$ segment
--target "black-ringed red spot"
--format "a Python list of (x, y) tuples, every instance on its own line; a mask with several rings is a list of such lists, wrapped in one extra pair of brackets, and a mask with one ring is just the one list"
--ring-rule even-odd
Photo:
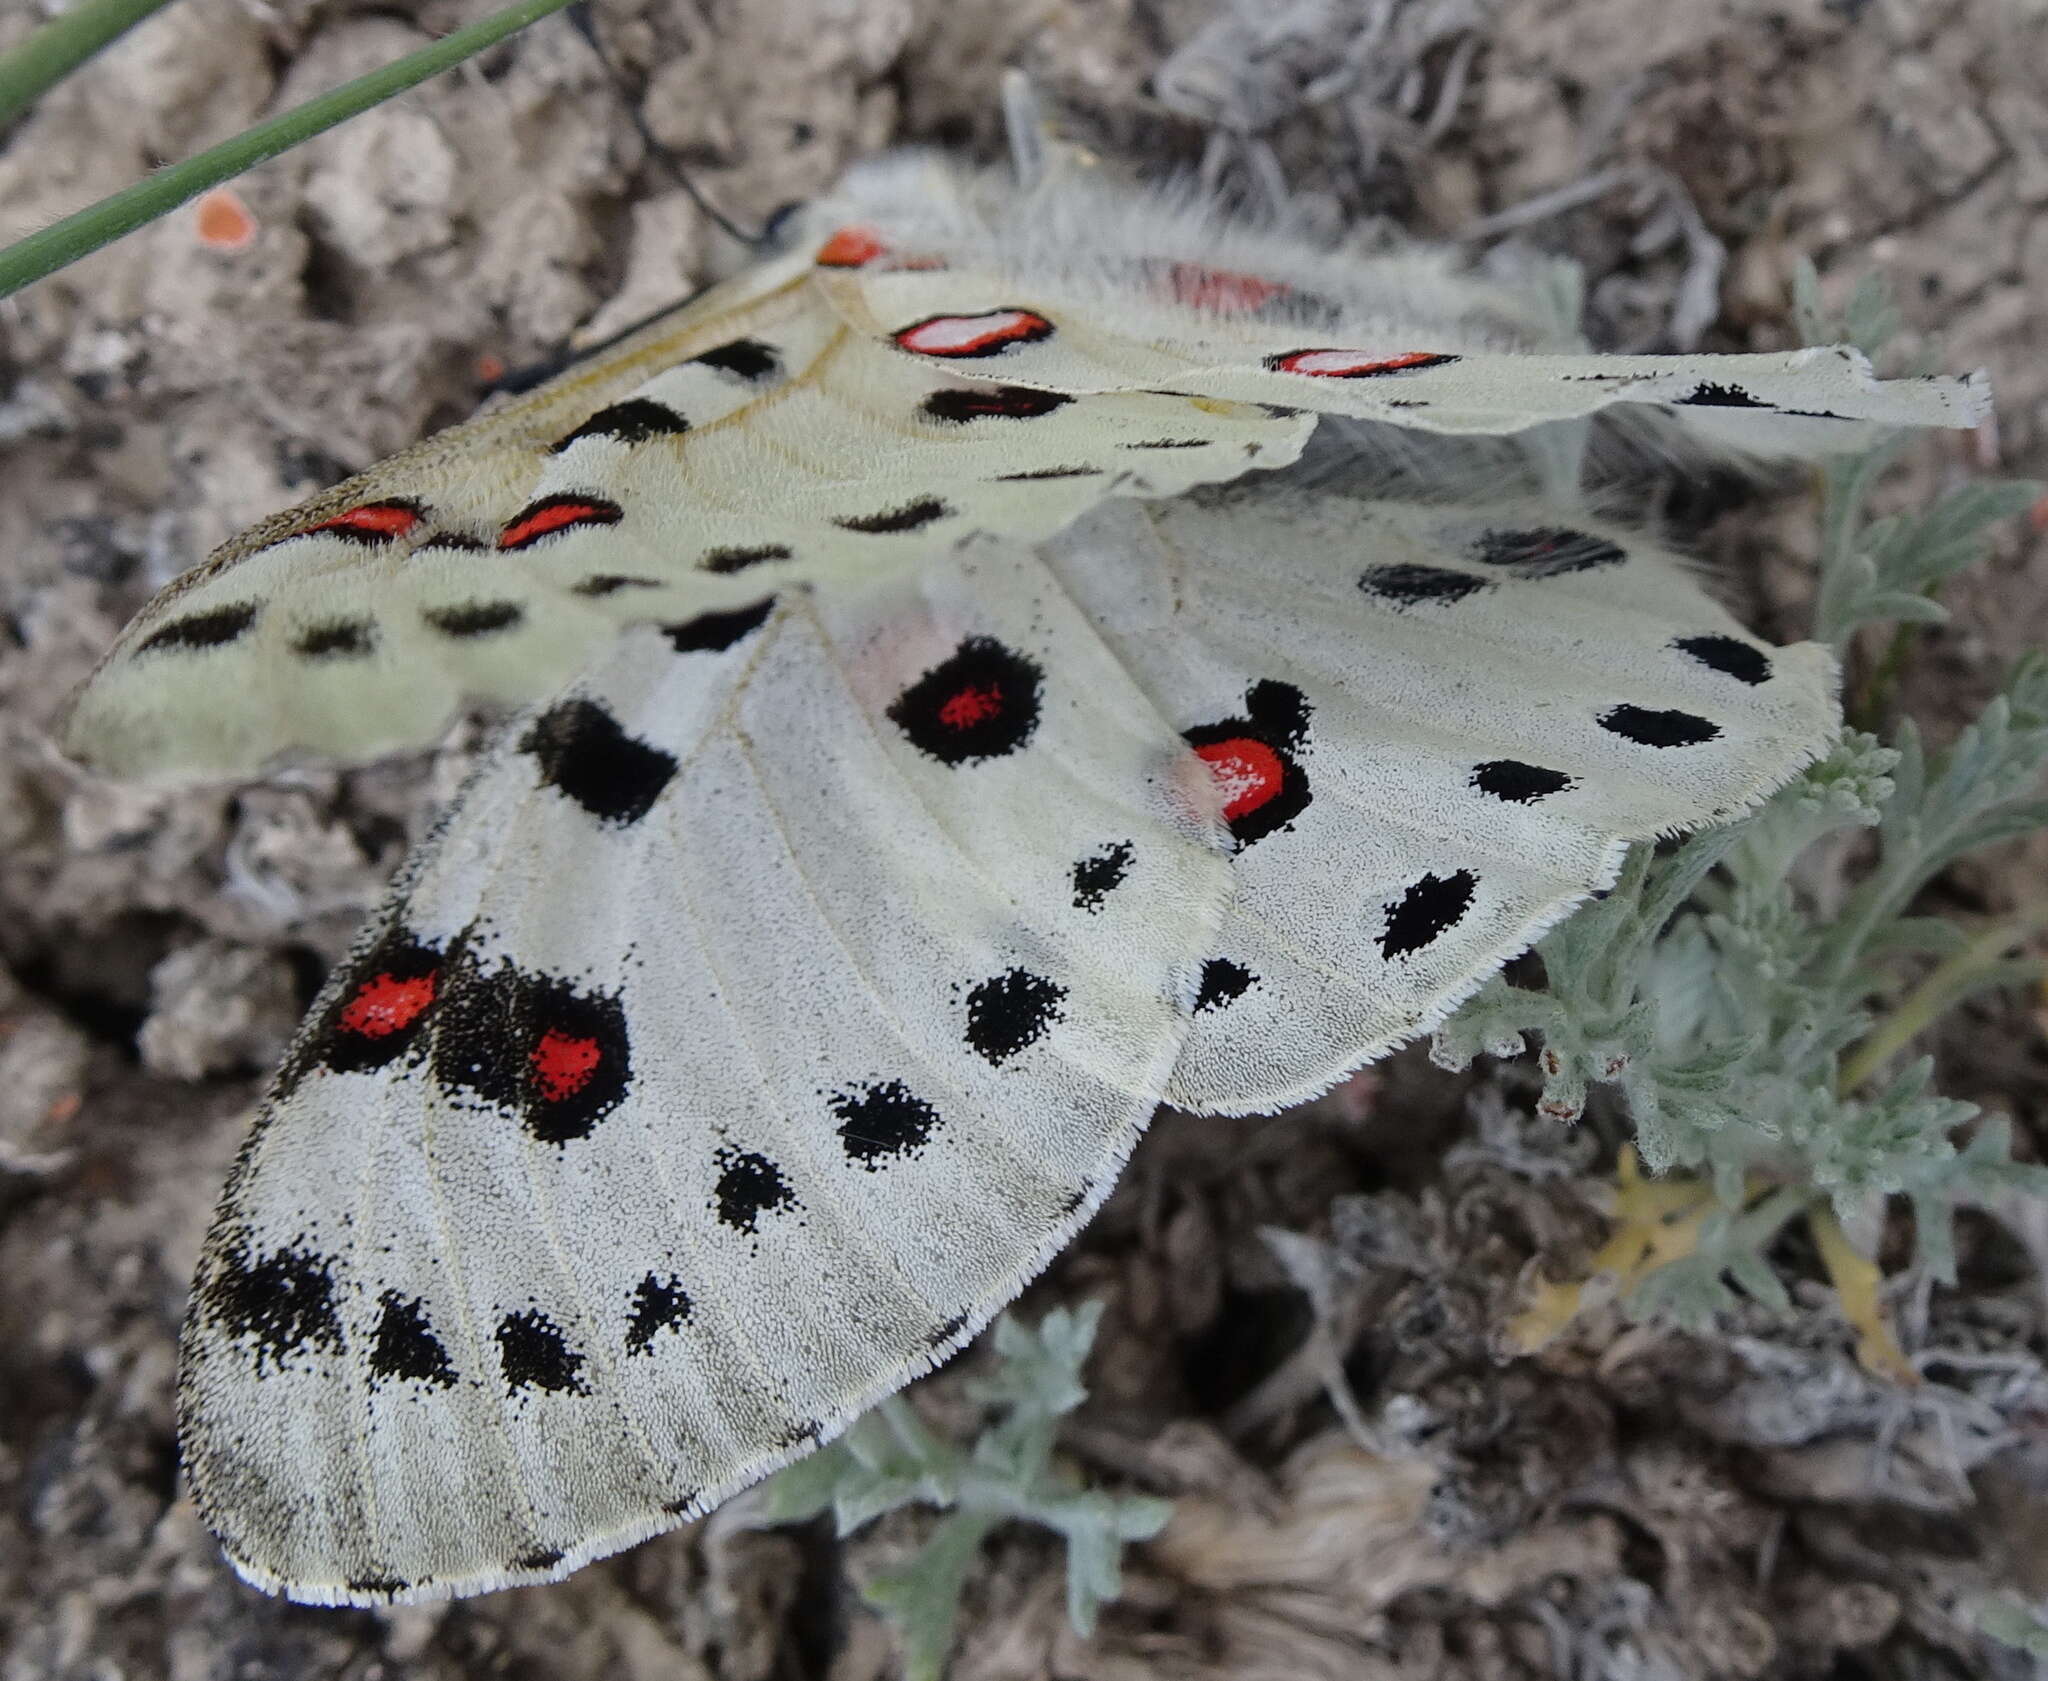
[(1052, 336), (1055, 326), (1043, 316), (1022, 308), (1005, 308), (968, 316), (943, 315), (930, 317), (899, 330), (892, 336), (897, 346), (915, 354), (944, 358), (984, 358), (999, 355), (1019, 345), (1040, 342)]
[(551, 1104), (566, 1101), (587, 1087), (604, 1059), (602, 1049), (594, 1035), (566, 1033), (557, 1028), (545, 1029), (529, 1056), (532, 1078), (541, 1100)]
[(278, 1074), (277, 1094), (286, 1096), (310, 1071), (360, 1072), (384, 1066), (404, 1057), (413, 1047), (444, 990), (444, 953), (398, 928), (388, 932), (366, 952), (350, 960), (307, 1033), (295, 1045)]
[(960, 765), (1009, 754), (1026, 745), (1038, 723), (1043, 676), (1039, 665), (990, 637), (971, 637), (902, 692), (886, 713), (916, 748), (945, 764)]
[(1308, 779), (1296, 756), (1306, 739), (1309, 705), (1299, 689), (1274, 680), (1261, 680), (1246, 690), (1245, 715), (1187, 729), (1183, 736), (1208, 769), (1222, 806), (1221, 815), (1238, 847), (1246, 846), (1287, 825), (1307, 807), (1311, 798)]
[(1193, 751), (1206, 763), (1223, 803), (1223, 816), (1230, 823), (1260, 808), (1279, 795), (1285, 782), (1286, 765), (1282, 756), (1271, 745), (1252, 737), (1236, 736), (1197, 745)]
[(412, 535), (425, 518), (425, 512), (419, 505), (410, 501), (394, 499), (360, 505), (307, 528), (296, 535), (326, 534), (367, 546), (381, 546)]
[(1448, 353), (1406, 352), (1389, 356), (1375, 352), (1338, 348), (1306, 348), (1267, 357), (1265, 363), (1268, 370), (1312, 377), (1356, 379), (1414, 372), (1455, 362), (1460, 358)]
[(504, 526), (496, 542), (500, 551), (515, 551), (574, 529), (617, 524), (623, 516), (619, 505), (603, 499), (574, 495), (554, 495), (531, 503)]
[(435, 999), (438, 975), (437, 968), (407, 974), (384, 969), (361, 982), (350, 994), (334, 1023), (339, 1031), (377, 1041), (410, 1028)]

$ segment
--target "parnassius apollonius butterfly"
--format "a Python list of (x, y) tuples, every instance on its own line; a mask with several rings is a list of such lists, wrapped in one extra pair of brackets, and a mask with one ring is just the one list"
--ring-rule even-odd
[[(552, 1578), (704, 1511), (817, 1443), (975, 1335), (1096, 1209), (1157, 1103), (1226, 1114), (1278, 1109), (1417, 1034), (1614, 872), (1626, 843), (1738, 814), (1812, 758), (1836, 726), (1826, 652), (1759, 644), (1646, 538), (1502, 482), (1481, 498), (1364, 493), (1394, 427), (1411, 465), (1486, 439), (1647, 404), (1672, 426), (1762, 453), (1855, 445), (1872, 425), (1972, 425), (1985, 406), (1977, 381), (1877, 382), (1851, 349), (1713, 358), (1587, 355), (1523, 297), (1431, 259), (1337, 255), (1071, 169), (1018, 184), (913, 156), (861, 169), (777, 255), (541, 389), (262, 523), (165, 590), (130, 626), (78, 701), (67, 739), (79, 757), (117, 775), (247, 773), (291, 752), (355, 758), (429, 742), (467, 701), (521, 706), (317, 1001), (235, 1166), (200, 1266), (184, 1341), (183, 1450), (200, 1510), (250, 1582), (323, 1604), (427, 1599)], [(1324, 416), (1380, 423), (1322, 450), (1357, 468), (1351, 487), (1297, 463)]]

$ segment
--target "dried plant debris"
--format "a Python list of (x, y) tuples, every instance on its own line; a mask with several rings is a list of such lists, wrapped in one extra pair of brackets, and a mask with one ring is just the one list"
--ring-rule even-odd
[[(1855, 733), (1724, 851), (1649, 855), (1576, 938), (1510, 975), (1440, 1042), (1452, 1076), (1414, 1050), (1269, 1123), (1161, 1118), (1104, 1213), (1019, 1310), (1022, 1326), (1102, 1303), (1092, 1350), (1019, 1459), (982, 1474), (1166, 1522), (1096, 1530), (1092, 1636), (1073, 1630), (1069, 1537), (1008, 1521), (961, 1547), (950, 1676), (976, 1680), (2029, 1675), (2048, 1659), (2048, 1221), (2033, 1190), (2048, 1087), (2038, 990), (2038, 765), (2048, 694), (2024, 652), (2048, 640), (2038, 495), (1993, 480), (2048, 477), (2044, 320), (2028, 286), (2048, 245), (2048, 20), (1998, 0), (1652, 6), (1645, 0), (1371, 0), (1357, 5), (1156, 0), (1027, 9), (980, 0), (682, 8), (625, 0), (598, 9), (609, 67), (566, 32), (529, 38), (236, 185), (257, 237), (228, 249), (177, 217), (21, 299), (4, 333), (0, 523), (0, 1621), (0, 1676), (177, 1675), (862, 1678), (902, 1674), (898, 1626), (873, 1609), (953, 1519), (921, 1498), (857, 1528), (702, 1523), (548, 1589), (394, 1614), (324, 1613), (264, 1601), (230, 1579), (177, 1487), (171, 1409), (175, 1330), (206, 1215), (274, 1043), (464, 766), (468, 745), (375, 770), (163, 796), (82, 780), (48, 746), (60, 702), (152, 587), (233, 527), (472, 409), (491, 378), (659, 306), (732, 255), (647, 139), (671, 149), (705, 197), (750, 227), (892, 139), (996, 144), (999, 64), (1024, 63), (1099, 149), (1139, 165), (1204, 171), (1247, 204), (1350, 233), (1381, 215), (1500, 261), (1571, 257), (1602, 349), (1784, 349), (1826, 312), (1906, 370), (1984, 363), (1998, 376), (1999, 429), (1829, 476), (1817, 552), (1811, 502), (1759, 505), (1730, 481), (1671, 488), (1663, 508), (1757, 623), (1841, 642)], [(179, 0), (16, 129), (0, 162), (0, 200), (24, 227), (455, 23)], [(905, 1400), (926, 1457), (957, 1471), (1015, 1409), (977, 1386), (1015, 1365), (982, 1345)], [(1887, 273), (1896, 303), (1850, 283)]]

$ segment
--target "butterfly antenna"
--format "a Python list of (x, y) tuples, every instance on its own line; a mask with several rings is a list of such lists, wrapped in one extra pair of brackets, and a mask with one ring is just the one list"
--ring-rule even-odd
[[(650, 155), (654, 156), (700, 212), (732, 238), (752, 251), (761, 251), (771, 244), (772, 222), (751, 233), (737, 224), (704, 195), (687, 170), (678, 163), (672, 151), (652, 134), (638, 100), (628, 98), (625, 103), (629, 118)], [(589, 0), (579, 0), (566, 11), (572, 24), (613, 79), (623, 84), (623, 75), (606, 50), (597, 33)]]

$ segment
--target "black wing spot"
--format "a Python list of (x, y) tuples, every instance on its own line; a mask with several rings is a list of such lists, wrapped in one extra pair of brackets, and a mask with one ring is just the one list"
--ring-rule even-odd
[(407, 1380), (438, 1388), (451, 1387), (458, 1376), (443, 1343), (434, 1333), (420, 1297), (407, 1297), (395, 1290), (386, 1290), (380, 1299), (380, 1311), (367, 1359), (373, 1387), (379, 1378)]
[(629, 589), (653, 589), (665, 587), (665, 580), (618, 574), (596, 574), (579, 581), (573, 588), (573, 593), (589, 598), (601, 598)]
[(1067, 989), (1045, 977), (1017, 966), (977, 984), (967, 996), (965, 1041), (986, 1060), (996, 1067), (1042, 1038), (1062, 1015)]
[(715, 652), (729, 648), (756, 630), (767, 620), (775, 605), (775, 598), (771, 596), (748, 606), (731, 610), (706, 612), (686, 621), (661, 627), (678, 653)]
[(1118, 447), (1128, 450), (1139, 451), (1167, 451), (1206, 448), (1215, 440), (1201, 438), (1162, 438), (1124, 443)]
[(226, 645), (243, 636), (255, 624), (259, 609), (257, 603), (247, 602), (225, 606), (172, 621), (152, 633), (137, 646), (136, 654), (170, 650), (193, 651)]
[(426, 623), (437, 632), (455, 639), (474, 639), (515, 628), (523, 622), (526, 616), (523, 604), (509, 601), (463, 603), (424, 610), (422, 616)]
[(1472, 871), (1462, 868), (1443, 878), (1428, 872), (1406, 889), (1400, 900), (1385, 907), (1385, 927), (1379, 944), (1384, 959), (1392, 961), (1427, 947), (1459, 923), (1470, 909), (1478, 880)]
[(834, 518), (831, 523), (845, 530), (867, 534), (891, 534), (917, 530), (950, 516), (953, 511), (947, 503), (935, 497), (924, 497), (898, 507), (869, 515)]
[(629, 445), (637, 445), (656, 437), (680, 435), (690, 429), (686, 418), (664, 404), (645, 398), (631, 398), (598, 411), (549, 447), (549, 454), (559, 454), (581, 439), (604, 436)]
[(928, 1333), (925, 1340), (928, 1347), (941, 1348), (951, 1344), (969, 1322), (969, 1315), (962, 1313), (948, 1318)]
[(785, 545), (770, 544), (747, 547), (725, 547), (709, 550), (699, 560), (699, 568), (716, 574), (729, 575), (763, 563), (793, 559), (793, 551)]
[(520, 743), (520, 750), (536, 757), (543, 785), (551, 786), (602, 821), (618, 825), (631, 824), (646, 816), (678, 769), (675, 757), (626, 732), (609, 710), (589, 698), (579, 697), (558, 703), (537, 718)]
[(628, 1354), (648, 1353), (656, 1333), (683, 1325), (690, 1318), (694, 1303), (676, 1275), (661, 1277), (650, 1271), (635, 1288), (624, 1345)]
[(780, 375), (782, 367), (780, 355), (774, 347), (756, 339), (742, 338), (702, 353), (691, 361), (751, 383), (759, 383)]
[(1540, 528), (1524, 530), (1486, 531), (1478, 540), (1474, 558), (1484, 564), (1512, 569), (1515, 577), (1527, 580), (1547, 579), (1626, 563), (1626, 551), (1610, 540), (1565, 528)]
[(374, 622), (368, 619), (340, 619), (308, 625), (295, 637), (291, 645), (293, 653), (303, 658), (318, 660), (368, 657), (374, 652), (376, 639)]
[(838, 1130), (847, 1158), (873, 1173), (889, 1162), (916, 1155), (940, 1127), (943, 1119), (932, 1105), (915, 1095), (899, 1081), (890, 1080), (852, 1086), (832, 1095), (828, 1106), (839, 1122)]
[(352, 1592), (362, 1594), (373, 1594), (391, 1597), (409, 1589), (413, 1584), (406, 1579), (388, 1575), (364, 1574), (348, 1578), (347, 1587)]
[(1515, 760), (1501, 759), (1478, 764), (1471, 770), (1468, 785), (1504, 802), (1528, 805), (1573, 786), (1574, 778), (1564, 772)]
[(1021, 482), (1103, 476), (1104, 469), (1084, 466), (1046, 468), (996, 475), (995, 482)]
[(1680, 405), (1732, 408), (1765, 409), (1773, 407), (1734, 385), (1702, 381), (1691, 393), (1673, 400)]
[(1038, 724), (1043, 672), (1036, 663), (992, 638), (978, 636), (965, 639), (952, 655), (927, 671), (890, 705), (886, 714), (918, 749), (943, 763), (956, 766), (1014, 753), (1028, 742)]
[(1489, 580), (1458, 571), (1409, 563), (1377, 566), (1367, 569), (1360, 577), (1360, 586), (1365, 592), (1390, 602), (1399, 610), (1426, 601), (1456, 602), (1494, 587)]
[(1134, 859), (1134, 849), (1131, 841), (1117, 841), (1106, 846), (1098, 852), (1075, 863), (1072, 874), (1074, 890), (1073, 903), (1076, 908), (1093, 913), (1101, 909), (1108, 894), (1123, 882)]
[(335, 1299), (335, 1258), (302, 1246), (283, 1246), (263, 1256), (253, 1252), (247, 1232), (237, 1234), (222, 1250), (219, 1268), (209, 1277), (201, 1292), (210, 1322), (234, 1336), (252, 1342), (259, 1372), (267, 1362), (281, 1369), (287, 1358), (313, 1348), (337, 1356), (345, 1351), (345, 1338)]
[(533, 1388), (555, 1393), (588, 1394), (588, 1388), (579, 1375), (586, 1357), (572, 1348), (564, 1332), (541, 1310), (534, 1308), (504, 1315), (496, 1328), (501, 1367), (510, 1394)]
[(777, 1163), (758, 1152), (739, 1151), (721, 1146), (714, 1157), (720, 1168), (712, 1200), (713, 1209), (722, 1224), (751, 1236), (757, 1235), (761, 1215), (790, 1211), (800, 1206), (791, 1184)]
[(1070, 404), (1074, 398), (1064, 394), (1016, 386), (979, 386), (941, 389), (928, 394), (920, 408), (929, 418), (951, 424), (964, 424), (980, 418), (1028, 419), (1042, 417)]
[(1762, 651), (1747, 643), (1727, 635), (1705, 634), (1675, 639), (1668, 645), (1708, 668), (1751, 686), (1761, 685), (1770, 679), (1774, 671), (1769, 659)]
[(566, 1556), (564, 1549), (540, 1546), (528, 1550), (518, 1555), (508, 1563), (511, 1569), (538, 1571), (551, 1569)]
[(1662, 749), (1698, 745), (1717, 738), (1723, 733), (1719, 726), (1699, 716), (1679, 710), (1650, 709), (1624, 703), (1613, 707), (1598, 717), (1600, 726), (1612, 733), (1639, 744)]
[(1256, 982), (1257, 977), (1244, 966), (1225, 958), (1207, 960), (1203, 966), (1193, 1008), (1198, 1013), (1225, 1007), (1237, 1000)]

